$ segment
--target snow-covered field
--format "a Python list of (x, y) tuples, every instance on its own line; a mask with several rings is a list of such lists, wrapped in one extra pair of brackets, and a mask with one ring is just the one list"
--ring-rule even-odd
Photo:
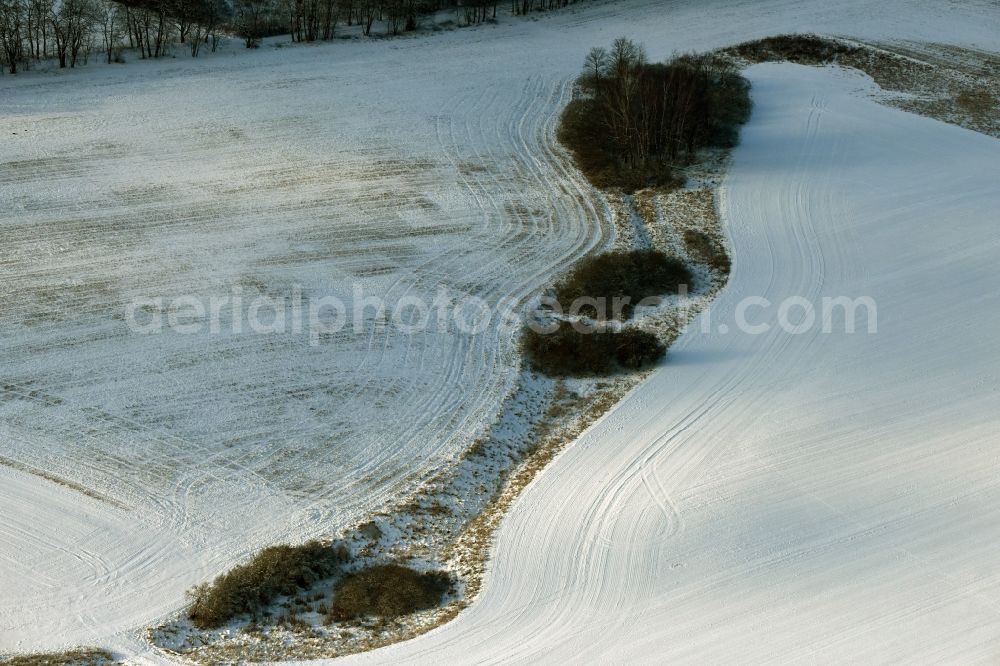
[[(568, 93), (569, 80), (491, 69), (492, 86), (462, 75), (458, 39), (328, 47), (129, 67), (4, 80), (2, 168), (2, 345), (1, 455), (109, 496), (125, 510), (4, 469), (18, 483), (4, 488), (0, 648), (28, 648), (99, 640), (111, 632), (142, 625), (180, 606), (184, 590), (266, 543), (331, 534), (400, 498), (470, 444), (495, 415), (516, 373), (512, 344), (515, 326), (497, 321), (481, 335), (462, 335), (453, 321), (411, 336), (392, 325), (377, 325), (371, 307), (363, 324), (310, 344), (308, 330), (260, 335), (223, 324), (220, 333), (133, 335), (122, 320), (127, 303), (137, 298), (231, 298), (236, 287), (246, 304), (261, 293), (287, 304), (301, 288), (304, 303), (333, 295), (353, 307), (354, 291), (392, 303), (405, 296), (433, 301), (442, 285), (451, 297), (522, 298), (603, 238), (601, 224), (578, 178), (553, 151), (550, 125)], [(423, 51), (417, 67), (406, 67), (410, 48)], [(430, 54), (453, 62), (441, 68)]]
[[(16, 466), (0, 465), (0, 652), (87, 643), (141, 650), (133, 638), (146, 625), (181, 607), (184, 590), (265, 543), (333, 533), (406, 494), (472, 442), (495, 415), (516, 373), (512, 327), (496, 322), (481, 336), (452, 331), (411, 336), (375, 325), (311, 345), (305, 334), (134, 335), (121, 320), (125, 304), (138, 297), (291, 295), (350, 297), (355, 283), (371, 296), (434, 295), (439, 285), (490, 300), (528, 295), (574, 258), (608, 240), (597, 204), (554, 145), (551, 128), (587, 49), (624, 33), (644, 42), (654, 58), (789, 30), (955, 42), (1000, 50), (1000, 19), (993, 3), (641, 2), (607, 2), (500, 27), (373, 43), (344, 43), (0, 79), (0, 361), (0, 456)], [(877, 336), (689, 334), (654, 378), (543, 474), (503, 527), (482, 601), (440, 631), (362, 659), (646, 658), (762, 660), (824, 657), (981, 656), (1000, 631), (989, 547), (1000, 525), (994, 497), (997, 369), (989, 343), (996, 321), (998, 141), (882, 107), (865, 98), (860, 78), (792, 67), (754, 68), (756, 111), (736, 157), (722, 212), (735, 249), (734, 277), (712, 313), (718, 323), (743, 296), (871, 295), (880, 305)], [(63, 485), (23, 471), (26, 466), (65, 481)]]
[[(558, 459), (526, 492), (501, 529), (490, 576), (479, 602), (452, 624), (406, 644), (356, 657), (363, 663), (829, 663), (995, 663), (1000, 656), (1000, 575), (993, 563), (1000, 524), (1000, 356), (994, 348), (1000, 310), (996, 213), (1000, 205), (1000, 141), (881, 106), (857, 94), (868, 86), (860, 75), (788, 65), (762, 65), (750, 69), (756, 107), (723, 190), (723, 215), (737, 258), (730, 283), (711, 308), (711, 334), (696, 326), (676, 343), (668, 364)], [(870, 296), (878, 303), (878, 332), (869, 336), (863, 319), (855, 334), (771, 331), (757, 336), (737, 332), (735, 311), (743, 297), (820, 299), (824, 295)], [(752, 323), (775, 322), (758, 307)]]

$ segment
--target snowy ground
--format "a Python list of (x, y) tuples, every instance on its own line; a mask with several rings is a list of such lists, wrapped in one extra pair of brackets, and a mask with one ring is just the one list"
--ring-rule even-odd
[[(145, 623), (179, 606), (189, 585), (226, 568), (235, 557), (273, 541), (331, 534), (399, 498), (473, 442), (495, 415), (516, 374), (510, 322), (475, 335), (433, 330), (411, 336), (372, 321), (312, 346), (306, 334), (231, 333), (136, 335), (126, 329), (121, 315), (132, 298), (227, 297), (238, 287), (246, 303), (261, 293), (288, 302), (300, 286), (304, 301), (333, 295), (352, 306), (353, 288), (392, 303), (405, 295), (432, 301), (441, 285), (456, 299), (470, 293), (491, 302), (532, 293), (557, 269), (602, 241), (602, 228), (578, 179), (553, 152), (550, 127), (570, 82), (492, 70), (498, 85), (483, 87), (429, 61), (403, 75), (401, 46), (358, 44), (342, 49), (306, 49), (224, 61), (165, 66), (154, 76), (138, 67), (97, 69), (70, 76), (6, 79), (5, 112), (2, 178), (4, 358), (0, 430), (3, 456), (108, 495), (127, 509), (34, 488), (42, 501), (6, 488), (3, 551), (5, 592), (0, 608), (0, 647), (30, 647), (100, 639), (108, 632)], [(67, 500), (86, 502), (79, 534), (51, 515), (35, 530), (21, 530), (22, 513), (36, 522), (33, 506), (51, 502), (54, 515)], [(427, 52), (432, 44), (408, 43)]]
[[(0, 652), (87, 643), (138, 649), (129, 637), (182, 605), (184, 590), (265, 543), (333, 533), (406, 494), (468, 446), (494, 417), (516, 374), (510, 328), (495, 325), (479, 337), (450, 333), (409, 336), (375, 326), (311, 346), (304, 335), (132, 335), (120, 320), (124, 304), (134, 297), (243, 295), (346, 295), (357, 282), (371, 295), (433, 294), (439, 284), (491, 300), (529, 294), (575, 257), (608, 239), (592, 197), (555, 148), (550, 130), (587, 48), (626, 33), (646, 43), (653, 58), (790, 30), (947, 41), (1000, 49), (997, 11), (989, 4), (857, 2), (603, 3), (531, 21), (412, 39), (304, 47), (0, 79), (0, 309), (0, 455), (18, 465), (0, 467)], [(984, 505), (972, 517), (948, 484), (961, 478), (968, 493), (993, 470), (964, 447), (990, 434), (984, 404), (997, 377), (987, 346), (953, 344), (934, 353), (934, 324), (990, 312), (954, 291), (989, 284), (989, 273), (945, 289), (920, 270), (968, 261), (943, 275), (954, 281), (996, 258), (980, 199), (995, 190), (996, 142), (835, 93), (821, 73), (759, 68), (756, 113), (734, 173), (726, 213), (734, 238), (736, 270), (752, 271), (728, 295), (869, 285), (888, 289), (877, 339), (814, 340), (725, 339), (692, 341), (605, 428), (643, 427), (603, 448), (591, 434), (542, 478), (505, 526), (485, 599), (455, 623), (404, 649), (469, 650), (448, 638), (462, 629), (492, 647), (478, 628), (492, 623), (497, 655), (586, 645), (561, 630), (596, 636), (586, 625), (613, 608), (621, 641), (665, 640), (683, 658), (681, 636), (724, 647), (716, 635), (691, 633), (699, 621), (719, 620), (717, 632), (829, 610), (828, 606), (781, 605), (766, 566), (825, 564), (801, 552), (818, 545), (842, 575), (852, 526), (890, 524), (883, 532), (921, 538), (918, 527), (957, 525), (968, 540), (953, 563), (947, 530), (926, 562), (956, 564), (953, 581), (978, 583), (975, 528), (998, 522), (980, 493), (963, 500)], [(683, 400), (713, 411), (682, 432), (719, 446), (662, 437), (684, 419)], [(912, 273), (944, 302), (910, 328), (912, 308), (928, 295), (903, 280)], [(828, 103), (810, 141), (802, 128), (806, 93)], [(790, 202), (823, 218), (813, 237), (785, 207)], [(862, 420), (837, 425), (809, 420), (817, 403), (828, 419), (842, 408)], [(641, 480), (662, 485), (662, 514), (651, 515)], [(800, 473), (829, 470), (809, 484), (818, 504), (801, 504)], [(989, 334), (966, 320), (940, 332), (948, 338)], [(883, 503), (869, 485), (837, 497), (881, 471)], [(829, 588), (842, 601), (867, 579), (852, 570), (849, 590)], [(646, 609), (659, 634), (621, 609)], [(922, 589), (897, 577), (896, 593), (919, 596)], [(806, 372), (816, 386), (773, 372)], [(826, 386), (819, 369), (831, 369), (839, 384)], [(723, 596), (738, 621), (722, 622)]]

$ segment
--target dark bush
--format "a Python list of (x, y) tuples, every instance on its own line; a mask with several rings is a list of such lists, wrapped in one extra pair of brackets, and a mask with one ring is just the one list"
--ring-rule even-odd
[(588, 333), (575, 330), (569, 322), (560, 322), (557, 329), (551, 332), (542, 332), (526, 327), (522, 337), (522, 350), (533, 367), (537, 370), (554, 377), (569, 376), (597, 376), (610, 374), (615, 370), (614, 359), (607, 343), (607, 333)]
[(661, 161), (654, 161), (638, 166), (632, 166), (622, 163), (618, 156), (618, 149), (594, 100), (589, 98), (573, 99), (563, 111), (557, 137), (573, 154), (575, 163), (591, 184), (601, 189), (618, 188), (630, 192), (650, 187), (678, 187), (683, 185), (683, 178), (677, 175), (668, 163)]
[(344, 547), (336, 547), (314, 540), (298, 546), (279, 545), (264, 549), (249, 562), (219, 576), (210, 584), (200, 585), (190, 592), (194, 600), (187, 614), (196, 627), (203, 629), (217, 628), (229, 620), (242, 614), (255, 614), (263, 610), (269, 602), (281, 595), (291, 595), (337, 573), (348, 558), (348, 553)]
[[(570, 273), (556, 285), (556, 298), (563, 309), (569, 311), (574, 308), (574, 300), (585, 298), (599, 299), (605, 311), (601, 312), (591, 305), (585, 305), (572, 312), (600, 319), (629, 319), (636, 304), (647, 298), (677, 292), (681, 285), (690, 284), (691, 276), (686, 266), (677, 258), (655, 250), (612, 251), (611, 252), (586, 258), (577, 263)], [(620, 307), (616, 307), (615, 299), (619, 299)]]
[(452, 579), (447, 573), (440, 571), (422, 572), (396, 564), (369, 567), (349, 574), (335, 584), (333, 603), (327, 619), (331, 621), (344, 621), (367, 617), (373, 617), (390, 619), (439, 606), (443, 596), (452, 587)]
[(654, 335), (648, 332), (636, 329), (625, 329), (612, 335), (611, 340), (615, 355), (615, 359), (620, 366), (627, 369), (639, 369), (644, 366), (652, 364), (661, 359), (666, 354), (666, 346)]
[(619, 186), (632, 190), (618, 182), (619, 178), (615, 168), (614, 147), (600, 114), (595, 111), (595, 100), (587, 98), (571, 100), (562, 112), (557, 138), (572, 151), (577, 166), (593, 185), (600, 188), (607, 188)]
[(581, 330), (569, 322), (562, 321), (554, 332), (542, 332), (527, 328), (522, 336), (522, 348), (527, 358), (535, 369), (552, 377), (609, 375), (622, 368), (632, 370), (656, 362), (666, 354), (666, 346), (654, 335), (643, 330), (629, 329), (614, 331), (605, 329)]
[(683, 237), (686, 249), (691, 256), (697, 260), (707, 264), (726, 274), (730, 273), (731, 266), (729, 257), (722, 245), (703, 232), (697, 230), (689, 229), (684, 232)]
[(739, 128), (749, 120), (752, 110), (749, 82), (726, 60), (710, 55), (697, 57), (687, 66), (696, 71), (702, 70), (708, 78), (706, 89), (706, 115), (703, 121), (703, 133), (696, 140), (699, 145), (726, 148), (733, 148), (739, 143)]

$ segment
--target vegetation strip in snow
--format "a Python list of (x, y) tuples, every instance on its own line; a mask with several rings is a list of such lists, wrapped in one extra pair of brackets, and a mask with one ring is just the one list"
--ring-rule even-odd
[[(617, 188), (597, 192), (618, 234), (611, 250), (572, 267), (551, 293), (583, 287), (642, 298), (657, 293), (663, 297), (627, 310), (631, 321), (624, 333), (607, 331), (579, 340), (601, 372), (562, 372), (552, 368), (552, 377), (526, 366), (493, 427), (461, 459), (430, 482), (410, 500), (347, 531), (327, 548), (347, 548), (350, 560), (340, 573), (277, 598), (256, 614), (245, 613), (222, 626), (204, 630), (183, 617), (149, 632), (152, 643), (201, 663), (245, 659), (253, 661), (329, 657), (364, 651), (411, 638), (453, 618), (474, 599), (480, 588), (493, 533), (506, 510), (528, 483), (564, 448), (649, 375), (645, 367), (660, 357), (686, 323), (704, 308), (727, 281), (728, 261), (715, 209), (714, 190), (726, 168), (726, 150), (715, 147), (683, 156), (687, 187), (678, 182), (629, 194)], [(382, 578), (408, 581), (405, 600), (385, 597)], [(357, 598), (360, 592), (365, 602), (348, 604), (339, 594)], [(696, 249), (688, 240), (693, 232), (703, 242)], [(684, 281), (689, 283), (687, 293), (671, 293)], [(549, 316), (542, 307), (534, 316)], [(432, 597), (442, 603), (427, 604)]]

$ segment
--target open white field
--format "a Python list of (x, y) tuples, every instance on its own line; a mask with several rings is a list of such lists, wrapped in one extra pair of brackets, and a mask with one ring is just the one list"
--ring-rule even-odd
[[(525, 297), (577, 256), (607, 240), (598, 205), (553, 145), (552, 126), (587, 49), (624, 33), (644, 42), (654, 57), (790, 30), (948, 41), (996, 49), (1000, 26), (992, 3), (852, 2), (603, 2), (544, 18), (414, 39), (268, 50), (0, 79), (0, 454), (18, 467), (0, 471), (0, 652), (79, 644), (125, 645), (145, 625), (181, 607), (184, 590), (265, 543), (332, 533), (406, 493), (471, 442), (495, 414), (516, 372), (512, 328), (496, 324), (477, 337), (452, 331), (408, 336), (390, 327), (368, 327), (311, 345), (303, 334), (131, 335), (121, 319), (125, 304), (136, 297), (264, 295), (349, 296), (355, 283), (371, 296), (433, 295), (439, 285), (485, 298)], [(921, 424), (905, 416), (932, 413), (916, 398), (870, 426), (842, 423), (835, 449), (767, 430), (764, 405), (786, 426), (808, 415), (777, 398), (798, 376), (739, 386), (736, 377), (755, 377), (751, 350), (695, 353), (691, 348), (636, 397), (650, 421), (629, 441), (586, 439), (540, 483), (505, 528), (487, 598), (452, 627), (432, 635), (458, 658), (466, 647), (446, 639), (461, 627), (490, 645), (475, 623), (494, 620), (488, 635), (510, 639), (526, 657), (578, 642), (560, 629), (598, 637), (578, 611), (649, 606), (648, 621), (691, 638), (665, 601), (684, 583), (712, 587), (703, 570), (727, 555), (753, 561), (733, 525), (745, 525), (761, 554), (780, 555), (754, 515), (731, 510), (754, 466), (773, 472), (762, 450), (845, 456), (842, 473), (860, 452), (884, 455), (885, 470), (899, 466), (892, 439), (880, 449), (864, 448), (878, 432), (901, 438)], [(891, 176), (892, 207), (850, 208), (816, 233), (836, 234), (825, 256), (815, 236), (791, 234), (804, 220), (779, 207), (791, 197), (809, 213), (821, 206), (798, 150), (850, 164), (852, 158), (826, 135), (807, 145), (794, 134), (799, 106), (790, 105), (767, 150), (752, 147), (772, 105), (762, 73), (759, 109), (734, 175), (727, 220), (733, 230), (737, 270), (764, 270), (747, 239), (772, 239), (773, 273), (762, 286), (736, 281), (730, 290), (819, 288), (919, 264), (918, 248), (893, 265), (869, 236), (898, 252), (901, 239), (940, 245), (970, 187), (959, 168), (929, 173), (920, 161), (893, 173), (892, 142), (855, 177), (861, 187)], [(957, 381), (992, 377), (988, 351), (971, 376), (932, 346), (932, 334), (892, 328), (892, 303), (883, 306), (878, 359), (890, 363), (902, 338), (930, 349), (911, 376), (928, 383), (933, 367)], [(955, 143), (986, 152), (987, 140), (869, 105), (859, 112), (865, 122), (884, 118), (889, 141), (918, 120), (938, 154)], [(713, 449), (662, 439), (696, 406), (723, 409), (722, 387), (745, 399), (735, 412), (694, 422)], [(811, 362), (841, 362), (852, 347), (824, 350), (820, 339), (791, 359), (776, 360), (763, 337), (747, 343), (783, 368), (795, 367), (822, 383)], [(775, 503), (797, 513), (786, 537), (803, 548), (811, 543), (796, 521), (816, 518), (815, 535), (845, 535), (828, 515), (784, 501), (772, 477), (766, 487)], [(679, 508), (673, 528), (689, 545), (648, 538), (669, 526), (637, 489), (642, 478), (657, 480)], [(953, 432), (979, 403), (920, 382), (955, 415), (932, 422)], [(973, 263), (995, 249), (975, 226), (944, 244)], [(953, 496), (914, 485), (922, 466), (910, 476), (884, 476), (930, 502)], [(940, 214), (911, 229), (895, 213), (916, 214), (935, 191)], [(739, 174), (774, 208), (739, 208)], [(837, 139), (870, 151), (872, 137), (846, 122)], [(657, 636), (623, 610), (614, 621), (626, 635)], [(694, 466), (649, 475), (673, 450)], [(709, 532), (689, 529), (692, 506), (718, 521)], [(565, 531), (551, 529), (558, 507), (591, 515), (583, 524), (563, 515)], [(952, 316), (969, 304), (939, 285)], [(730, 423), (743, 434), (716, 441), (710, 429)], [(895, 293), (917, 302), (925, 295), (906, 282)], [(883, 398), (905, 381), (893, 375), (880, 384)], [(683, 565), (649, 583), (668, 558)], [(967, 174), (987, 183), (989, 160)], [(25, 466), (67, 482), (65, 486), (23, 471)], [(785, 536), (784, 519), (774, 513), (770, 526)], [(890, 516), (890, 502), (864, 521)], [(963, 323), (941, 334), (973, 334)], [(874, 404), (850, 386), (859, 406)], [(622, 522), (601, 518), (615, 506)], [(692, 596), (707, 607), (721, 597)], [(605, 427), (626, 423), (620, 411)], [(959, 454), (943, 461), (972, 465)], [(734, 567), (731, 579), (751, 581)]]
[[(350, 659), (351, 663), (996, 663), (1000, 656), (1000, 574), (993, 562), (1000, 533), (1000, 356), (994, 347), (1000, 316), (998, 211), (1000, 204), (1000, 141), (879, 105), (864, 97), (866, 78), (842, 71), (781, 64), (750, 68), (756, 107), (723, 189), (722, 214), (736, 257), (731, 281), (711, 308), (711, 334), (691, 329), (676, 343), (669, 362), (554, 463), (526, 492), (501, 529), (492, 568), (479, 602), (452, 624), (410, 642)], [(733, 325), (741, 299), (755, 295), (772, 300), (870, 295), (878, 305), (878, 333), (867, 335), (864, 315), (855, 335), (814, 329), (793, 336), (774, 325), (775, 309), (754, 308), (750, 320), (774, 326), (769, 332), (750, 336)]]
[[(86, 534), (68, 533), (55, 508), (39, 521), (38, 498), (8, 489), (3, 502), (0, 649), (99, 640), (107, 632), (140, 625), (178, 607), (188, 586), (227, 567), (236, 556), (275, 541), (330, 534), (401, 497), (470, 443), (494, 416), (516, 372), (510, 322), (474, 336), (436, 328), (412, 336), (375, 322), (371, 307), (364, 323), (311, 345), (307, 330), (261, 335), (224, 324), (220, 333), (137, 335), (122, 321), (126, 304), (135, 298), (230, 297), (236, 287), (247, 305), (260, 293), (285, 303), (290, 318), (293, 293), (301, 288), (305, 310), (316, 298), (340, 297), (352, 311), (354, 288), (392, 304), (404, 296), (433, 301), (441, 285), (454, 297), (524, 298), (557, 270), (602, 240), (601, 224), (575, 177), (553, 152), (550, 126), (568, 91), (568, 80), (511, 73), (498, 61), (488, 70), (492, 83), (464, 76), (467, 56), (453, 53), (460, 40), (294, 50), (187, 63), (98, 69), (57, 76), (2, 79), (5, 135), (0, 149), (2, 206), (0, 455), (100, 492), (125, 507), (101, 506), (56, 489), (59, 504), (92, 503), (101, 520), (79, 519)], [(177, 541), (170, 549), (156, 548), (164, 533)], [(179, 558), (168, 574), (148, 575)], [(25, 513), (37, 529), (24, 530)]]

